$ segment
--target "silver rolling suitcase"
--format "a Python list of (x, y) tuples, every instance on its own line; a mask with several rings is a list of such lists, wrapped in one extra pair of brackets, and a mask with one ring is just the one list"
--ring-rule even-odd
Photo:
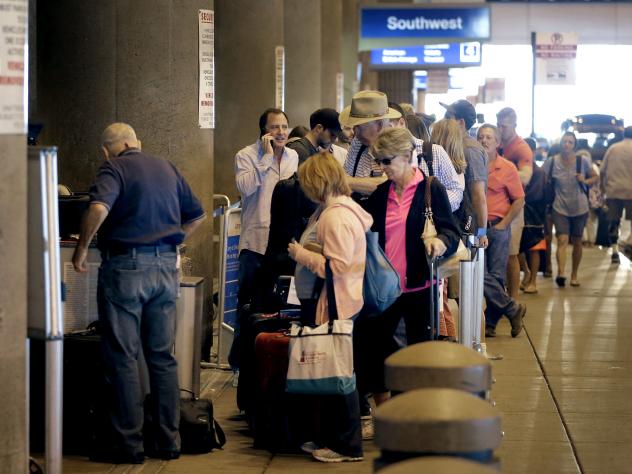
[(481, 342), (481, 332), (483, 304), (483, 293), (485, 265), (484, 262), (484, 249), (474, 244), (475, 237), (471, 236), (468, 242), (468, 247), (471, 251), (471, 259), (460, 262), (459, 316), (459, 342), (468, 347), (479, 350)]

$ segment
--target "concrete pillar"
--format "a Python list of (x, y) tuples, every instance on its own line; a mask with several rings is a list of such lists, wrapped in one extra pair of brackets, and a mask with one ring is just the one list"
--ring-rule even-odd
[(358, 56), (359, 18), (359, 0), (343, 0), (342, 5), (342, 71), (344, 75), (344, 100), (345, 106), (349, 104), (354, 94), (359, 91), (358, 70), (358, 65), (359, 61)]
[[(205, 0), (173, 0), (156, 3), (150, 0), (132, 0), (96, 3), (73, 0), (61, 0), (57, 2), (38, 2), (37, 99), (31, 118), (45, 123), (40, 144), (58, 145), (59, 149), (59, 179), (74, 191), (86, 191), (103, 159), (99, 149), (100, 132), (112, 121), (122, 121), (131, 124), (136, 130), (146, 152), (161, 156), (173, 162), (181, 171), (209, 213), (212, 209), (213, 179), (213, 131), (198, 129), (198, 9), (213, 9), (213, 3)], [(210, 217), (187, 245), (187, 256), (192, 257), (192, 273), (207, 278), (207, 293), (210, 293), (212, 226)]]
[(459, 474), (499, 474), (500, 470), (471, 461), (454, 457), (440, 456), (435, 457), (417, 458), (397, 463), (384, 468), (376, 472), (380, 474), (411, 474), (426, 473)]
[(0, 135), (0, 196), (0, 277), (3, 283), (0, 287), (0, 382), (0, 426), (0, 473), (17, 473), (26, 471), (26, 360), (25, 350), (27, 321), (26, 228), (27, 181), (26, 166), (26, 135)]
[(493, 451), (501, 445), (501, 421), (500, 412), (489, 403), (475, 396), (460, 390), (440, 388), (427, 388), (414, 390), (398, 395), (379, 406), (375, 414), (375, 444), (381, 449), (382, 457), (375, 461), (376, 470), (384, 466), (408, 458), (433, 455), (467, 457), (479, 462), (494, 465)]
[[(0, 278), (2, 282), (0, 288), (0, 473), (23, 473), (27, 471), (27, 384), (26, 375), (27, 285), (27, 170), (26, 133), (0, 134)], [(16, 105), (13, 98), (14, 86), (1, 86), (7, 89), (9, 101), (6, 94), (0, 95), (0, 110), (4, 113), (13, 111), (7, 107)], [(17, 43), (18, 35), (8, 31), (0, 31), (0, 40), (6, 52), (5, 42), (10, 38), (16, 40), (15, 47), (28, 46), (29, 38), (23, 38)], [(19, 8), (26, 6), (28, 2), (13, 2), (6, 14), (12, 21)], [(14, 77), (21, 75), (14, 71), (7, 71), (6, 64), (9, 57), (2, 53), (3, 74)], [(20, 56), (10, 56), (11, 61), (18, 61)], [(28, 81), (24, 77), (24, 88), (28, 88)], [(24, 108), (28, 107), (28, 102), (21, 101)], [(28, 10), (28, 15), (33, 15), (33, 7)], [(13, 5), (17, 11), (10, 10)]]
[(413, 84), (413, 71), (409, 70), (385, 70), (381, 71), (378, 71), (378, 84), (379, 90), (387, 94), (389, 101), (397, 103), (405, 102), (410, 104), (413, 100), (412, 92)]
[(322, 20), (321, 24), (322, 32), (322, 57), (321, 80), (321, 107), (325, 107), (336, 108), (336, 74), (342, 72), (342, 12), (342, 3), (338, 0), (322, 0), (321, 8), (322, 14)]
[(320, 108), (321, 86), (321, 0), (284, 0), (284, 39), (286, 59), (286, 82), (285, 109), (290, 119), (290, 128), (300, 124), (309, 128), (309, 118), (312, 112)]
[(448, 388), (460, 390), (484, 397), (491, 388), (492, 380), (492, 367), (488, 359), (472, 349), (459, 344), (453, 344), (440, 341), (429, 341), (409, 346), (398, 351), (387, 358), (385, 362), (385, 370), (386, 384), (392, 391), (408, 391), (420, 388)]
[(247, 145), (252, 143), (259, 137), (258, 118), (265, 109), (275, 105), (275, 47), (284, 44), (283, 28), (284, 24), (284, 0), (268, 0), (264, 2), (253, 2), (249, 0), (215, 0), (216, 35), (215, 56), (216, 86), (216, 122), (214, 151), (215, 159), (215, 192), (229, 195), (232, 199), (237, 196), (234, 175), (234, 156), (237, 151)]

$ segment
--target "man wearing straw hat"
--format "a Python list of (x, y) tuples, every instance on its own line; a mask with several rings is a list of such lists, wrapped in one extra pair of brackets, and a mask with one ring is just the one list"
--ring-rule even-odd
[(342, 126), (353, 128), (355, 135), (351, 142), (344, 168), (349, 177), (349, 183), (354, 193), (354, 197), (358, 197), (370, 195), (378, 185), (385, 181), (386, 177), (382, 176), (382, 171), (369, 154), (369, 150), (382, 129), (389, 126), (390, 119), (396, 119), (401, 117), (401, 113), (389, 107), (386, 94), (381, 92), (368, 90), (359, 92), (353, 96), (351, 104), (340, 113), (339, 121)]

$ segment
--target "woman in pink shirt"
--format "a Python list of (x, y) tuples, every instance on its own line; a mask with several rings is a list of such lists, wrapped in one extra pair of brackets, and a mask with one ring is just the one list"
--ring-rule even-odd
[(437, 257), (450, 255), (456, 251), (459, 239), (459, 230), (453, 217), (445, 188), (438, 180), (433, 178), (431, 188), (431, 201), (434, 223), (439, 235), (425, 245), (421, 237), (425, 222), (425, 204), (424, 195), (428, 180), (418, 168), (411, 165), (415, 145), (413, 137), (407, 129), (389, 128), (381, 132), (370, 151), (388, 178), (369, 198), (365, 207), (372, 214), (374, 222), (372, 230), (378, 232), (380, 245), (399, 274), (403, 292), (399, 299), (383, 314), (367, 323), (371, 330), (362, 331), (368, 335), (361, 341), (359, 351), (362, 356), (361, 370), (356, 366), (358, 381), (369, 384), (369, 389), (378, 405), (390, 396), (384, 381), (384, 359), (398, 349), (393, 336), (401, 318), (405, 319), (408, 344), (431, 340), (430, 328), (429, 269), (426, 255)]
[[(350, 198), (351, 191), (342, 167), (329, 152), (321, 152), (308, 158), (298, 169), (299, 182), (307, 197), (320, 205), (306, 231), (311, 233), (315, 224), (315, 241), (304, 246), (295, 242), (289, 243), (288, 252), (294, 260), (320, 278), (325, 279), (325, 265), (328, 260), (332, 271), (337, 311), (340, 319), (354, 318), (363, 307), (363, 285), (366, 257), (366, 234), (373, 222), (372, 217)], [(354, 391), (350, 394), (323, 398), (321, 406), (324, 426), (330, 427), (316, 443), (312, 441), (303, 444), (302, 449), (311, 453), (315, 459), (324, 462), (358, 461), (363, 459), (358, 392)], [(316, 324), (322, 324), (328, 321), (328, 303), (325, 284), (319, 294), (314, 317)]]

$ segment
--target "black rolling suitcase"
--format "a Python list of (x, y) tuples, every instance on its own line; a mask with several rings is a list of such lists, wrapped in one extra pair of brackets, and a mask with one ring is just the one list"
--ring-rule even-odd
[(65, 454), (94, 455), (95, 451), (110, 444), (111, 436), (111, 428), (107, 411), (109, 390), (106, 384), (105, 373), (101, 352), (101, 338), (97, 325), (92, 325), (86, 331), (64, 335), (64, 363), (63, 446)]
[(300, 310), (288, 309), (271, 314), (257, 313), (250, 315), (241, 327), (241, 339), (240, 348), (241, 346), (239, 381), (237, 389), (237, 402), (238, 408), (246, 413), (246, 416), (250, 423), (250, 418), (255, 403), (256, 381), (256, 366), (255, 343), (256, 337), (262, 333), (271, 333), (283, 330), (289, 330), (292, 322), (300, 320)]

